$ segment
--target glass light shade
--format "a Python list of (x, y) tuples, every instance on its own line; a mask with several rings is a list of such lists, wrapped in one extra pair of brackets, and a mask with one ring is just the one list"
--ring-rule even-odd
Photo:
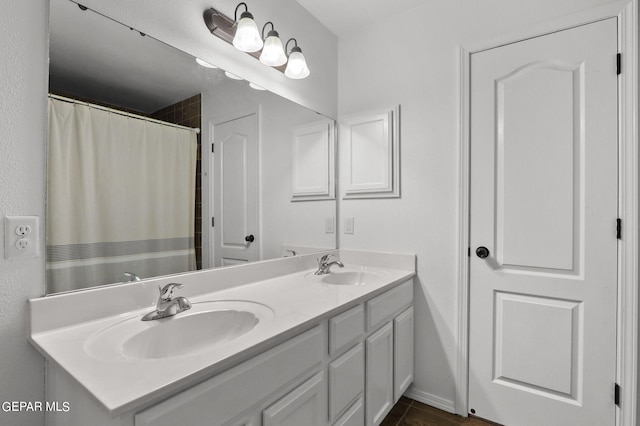
[(264, 43), (264, 47), (260, 56), (260, 61), (264, 64), (270, 66), (279, 66), (284, 64), (288, 61), (281, 41), (277, 33), (275, 35), (271, 34), (274, 32), (270, 32)]
[(249, 85), (253, 89), (262, 91), (267, 90), (261, 86), (258, 85), (252, 82), (250, 82)]
[(238, 22), (236, 32), (233, 41), (234, 47), (244, 52), (258, 52), (263, 46), (263, 41), (253, 18), (249, 13), (247, 16), (246, 12), (242, 14), (241, 18)]
[(307, 77), (311, 73), (306, 63), (306, 61), (302, 52), (294, 48), (292, 52), (289, 56), (288, 63), (285, 71), (285, 75), (290, 78), (295, 79), (302, 79)]

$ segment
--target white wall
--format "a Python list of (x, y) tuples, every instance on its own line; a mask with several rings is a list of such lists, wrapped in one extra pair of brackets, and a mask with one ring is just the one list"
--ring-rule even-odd
[(189, 1), (161, 0), (114, 0), (110, 1), (96, 0), (83, 0), (86, 6), (169, 44), (220, 67), (294, 101), (330, 117), (335, 117), (337, 110), (336, 92), (337, 88), (337, 38), (331, 33), (294, 0), (249, 1), (248, 6), (260, 30), (266, 21), (273, 21), (283, 43), (293, 36), (297, 39), (311, 70), (311, 75), (303, 80), (290, 80), (282, 73), (263, 65), (255, 59), (238, 51), (232, 46), (212, 35), (205, 26), (202, 14), (207, 9), (213, 7), (233, 19), (235, 6), (240, 2), (233, 0), (193, 0)]
[(457, 298), (456, 263), (458, 175), (457, 167), (458, 155), (458, 46), (471, 44), (515, 31), (609, 2), (605, 0), (540, 0), (533, 2), (506, 0), (431, 0), (416, 8), (339, 37), (338, 81), (339, 116), (401, 103), (401, 199), (340, 201), (340, 216), (355, 218), (355, 235), (340, 235), (340, 248), (417, 253), (418, 262), (416, 305), (416, 373), (412, 396), (445, 409), (454, 410), (457, 337)]
[[(44, 360), (27, 341), (27, 299), (44, 294), (44, 257), (11, 261), (4, 258), (4, 217), (8, 215), (35, 215), (44, 220), (45, 159), (44, 154), (46, 117), (48, 1), (44, 0), (36, 0), (27, 2), (3, 2), (0, 17), (0, 216), (3, 220), (0, 232), (0, 402), (7, 401), (44, 401)], [(0, 409), (0, 423), (4, 426), (43, 425), (43, 413), (6, 413)], [(44, 230), (41, 226), (40, 238), (44, 238)], [(39, 244), (43, 253), (44, 244)]]

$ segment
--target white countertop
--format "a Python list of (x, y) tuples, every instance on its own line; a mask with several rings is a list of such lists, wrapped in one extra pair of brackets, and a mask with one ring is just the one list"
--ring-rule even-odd
[[(132, 316), (141, 317), (152, 309), (156, 301), (145, 307), (95, 318), (87, 318), (88, 313), (80, 313), (78, 322), (57, 320), (53, 327), (46, 327), (46, 316), (63, 306), (75, 302), (68, 297), (88, 297), (75, 293), (30, 300), (32, 323), (30, 341), (46, 358), (57, 364), (67, 372), (101, 403), (112, 416), (159, 401), (204, 379), (210, 377), (279, 343), (343, 309), (403, 282), (415, 275), (415, 258), (411, 255), (387, 255), (400, 257), (400, 261), (378, 262), (380, 254), (373, 254), (376, 265), (382, 263), (384, 267), (367, 265), (365, 252), (344, 252), (339, 253), (348, 270), (362, 269), (377, 273), (384, 277), (380, 281), (363, 285), (332, 285), (323, 283), (312, 273), (315, 269), (306, 269), (284, 275), (209, 292), (200, 288), (199, 295), (187, 290), (188, 273), (181, 277), (171, 276), (171, 281), (185, 282), (185, 288), (177, 291), (175, 296), (186, 295), (191, 302), (242, 300), (267, 305), (273, 312), (273, 318), (258, 323), (251, 331), (229, 342), (196, 353), (174, 357), (154, 359), (136, 359), (123, 356), (116, 359), (92, 355), (86, 349), (87, 339), (112, 325)], [(293, 260), (280, 259), (263, 263), (272, 270), (280, 263), (292, 266)], [(231, 268), (209, 271), (211, 277), (224, 275), (229, 276)], [(231, 273), (242, 274), (250, 270), (259, 271), (259, 265), (251, 268), (236, 268)], [(299, 265), (310, 266), (316, 257), (309, 254)], [(119, 286), (109, 292), (121, 294), (127, 287)], [(157, 284), (154, 279), (149, 291), (154, 294)], [(197, 277), (200, 281), (209, 276), (200, 272)], [(346, 259), (356, 260), (359, 264), (349, 263)], [(290, 273), (291, 268), (282, 268)], [(101, 298), (108, 294), (102, 291)]]

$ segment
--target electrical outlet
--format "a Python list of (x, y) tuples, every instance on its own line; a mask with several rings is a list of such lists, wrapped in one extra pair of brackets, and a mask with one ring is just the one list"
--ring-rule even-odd
[(36, 216), (5, 216), (5, 258), (26, 258), (39, 257), (39, 218)]

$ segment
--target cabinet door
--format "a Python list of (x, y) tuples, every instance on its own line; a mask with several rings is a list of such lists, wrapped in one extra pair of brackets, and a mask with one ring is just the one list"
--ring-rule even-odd
[(394, 321), (394, 402), (398, 401), (402, 395), (413, 381), (414, 363), (414, 323), (413, 306), (397, 316)]
[(322, 373), (318, 373), (275, 403), (263, 411), (263, 425), (266, 426), (319, 426), (326, 423), (323, 418), (322, 413), (326, 413), (326, 397), (323, 401), (324, 394), (323, 389), (323, 377)]
[(379, 330), (366, 339), (366, 394), (365, 398), (366, 402), (366, 425), (379, 425), (391, 409), (393, 405), (393, 331), (392, 322), (389, 322)]
[(329, 419), (333, 420), (364, 392), (364, 352), (362, 343), (360, 343), (334, 361), (330, 363), (328, 367), (329, 385)]

